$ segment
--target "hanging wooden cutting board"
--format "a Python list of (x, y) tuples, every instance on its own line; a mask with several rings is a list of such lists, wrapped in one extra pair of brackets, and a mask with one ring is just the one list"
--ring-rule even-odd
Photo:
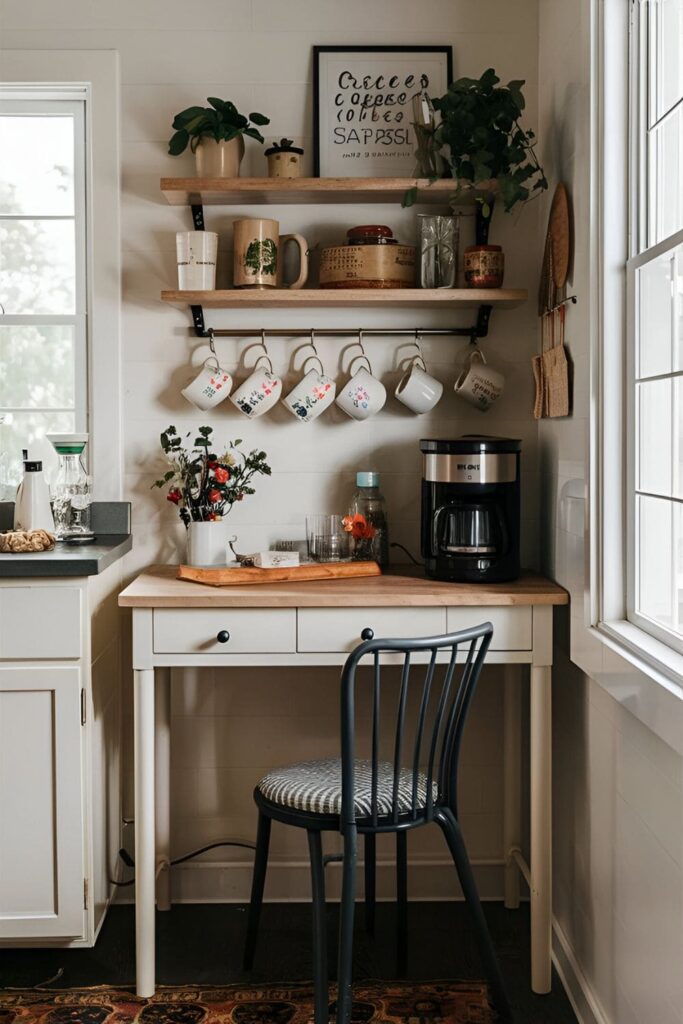
[(565, 286), (569, 272), (571, 256), (571, 230), (569, 200), (567, 189), (563, 183), (559, 183), (556, 187), (551, 206), (548, 228), (548, 234), (551, 246), (551, 270), (553, 283), (557, 289), (561, 289)]
[(217, 587), (239, 585), (355, 578), (381, 575), (381, 570), (378, 564), (372, 561), (356, 561), (354, 562), (314, 563), (287, 568), (203, 568), (184, 565), (179, 566), (177, 577), (179, 579)]

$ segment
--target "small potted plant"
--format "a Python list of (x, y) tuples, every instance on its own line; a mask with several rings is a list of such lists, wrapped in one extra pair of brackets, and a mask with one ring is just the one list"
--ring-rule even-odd
[(250, 113), (248, 118), (240, 114), (233, 102), (208, 96), (209, 107), (192, 106), (176, 115), (171, 126), (176, 130), (169, 142), (169, 153), (174, 156), (183, 153), (189, 144), (196, 159), (196, 169), (198, 177), (237, 177), (244, 152), (244, 135), (248, 136), (263, 144), (265, 140), (255, 125), (262, 126), (270, 123), (269, 118), (257, 112)]
[[(542, 193), (549, 186), (534, 149), (535, 132), (521, 126), (525, 102), (522, 91), (524, 80), (515, 80), (502, 87), (494, 69), (488, 68), (479, 79), (461, 78), (450, 84), (445, 95), (432, 101), (442, 119), (433, 132), (434, 143), (446, 160), (455, 183), (450, 205), (456, 206), (468, 191), (486, 184), (490, 186), (491, 194), (480, 199), (483, 217), (479, 218), (477, 244), (465, 251), (465, 278), (468, 285), (474, 287), (500, 286), (502, 282), (503, 254), (499, 246), (488, 246), (488, 231), (495, 193), (500, 194), (506, 212)], [(411, 206), (417, 199), (417, 186), (405, 193), (404, 205)]]
[(274, 142), (265, 152), (268, 165), (268, 176), (275, 178), (296, 178), (301, 176), (303, 149), (293, 145), (293, 139), (282, 138), (279, 142)]
[(200, 426), (192, 448), (186, 448), (174, 425), (169, 427), (160, 436), (161, 448), (171, 468), (151, 486), (162, 488), (168, 486), (167, 500), (176, 506), (188, 533), (188, 565), (226, 565), (228, 545), (232, 543), (228, 532), (226, 518), (234, 504), (255, 493), (252, 481), (256, 475), (272, 475), (265, 452), (255, 449), (246, 454), (240, 450), (241, 439), (229, 443), (221, 454), (212, 451), (212, 427)]

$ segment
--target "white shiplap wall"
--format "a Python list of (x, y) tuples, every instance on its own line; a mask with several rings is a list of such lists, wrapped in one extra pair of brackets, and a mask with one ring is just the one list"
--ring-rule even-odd
[[(526, 78), (528, 126), (536, 127), (537, 67), (537, 3), (531, 0), (511, 4), (503, 0), (432, 0), (420, 5), (411, 0), (219, 0), (94, 3), (87, 0), (34, 1), (1, 0), (2, 47), (36, 49), (115, 49), (120, 52), (122, 148), (123, 350), (125, 497), (133, 501), (134, 550), (125, 563), (128, 576), (151, 562), (177, 560), (183, 538), (169, 506), (150, 485), (160, 467), (157, 434), (170, 423), (188, 431), (207, 419), (189, 407), (178, 391), (209, 350), (188, 334), (189, 315), (159, 303), (159, 291), (175, 282), (174, 232), (190, 228), (189, 210), (167, 207), (157, 188), (160, 175), (193, 174), (193, 157), (170, 158), (165, 152), (173, 113), (212, 94), (232, 98), (241, 108), (271, 115), (273, 136), (289, 135), (305, 145), (310, 168), (312, 48), (313, 44), (453, 43), (456, 75), (476, 75), (493, 65), (504, 79)], [(219, 436), (240, 437), (267, 450), (275, 473), (232, 514), (241, 549), (257, 548), (278, 537), (301, 537), (306, 512), (344, 510), (352, 490), (355, 469), (373, 466), (381, 472), (394, 538), (418, 549), (419, 437), (481, 431), (523, 438), (523, 553), (527, 565), (536, 562), (538, 533), (536, 441), (529, 360), (535, 345), (536, 323), (533, 300), (523, 309), (494, 315), (485, 352), (507, 378), (507, 389), (495, 410), (485, 416), (454, 399), (451, 387), (468, 343), (463, 339), (440, 339), (424, 343), (428, 365), (447, 385), (444, 399), (432, 415), (416, 419), (391, 397), (380, 416), (365, 424), (353, 423), (336, 410), (307, 428), (281, 409), (250, 425), (227, 402), (209, 418)], [(246, 672), (177, 679), (174, 692), (173, 761), (174, 854), (226, 834), (250, 836), (255, 825), (250, 793), (259, 774), (275, 763), (335, 751), (337, 744), (337, 677), (335, 672)], [(475, 858), (500, 858), (501, 716), (500, 674), (491, 671), (476, 702), (464, 755), (463, 824)], [(312, 244), (341, 239), (352, 223), (389, 222), (400, 239), (412, 239), (415, 215), (398, 207), (268, 207), (286, 231), (301, 231)], [(248, 312), (238, 315), (215, 311), (208, 322), (217, 326), (446, 325), (454, 319), (441, 311), (307, 311), (291, 314)], [(508, 260), (507, 285), (536, 289), (538, 247), (537, 212), (534, 203), (520, 214), (496, 214), (491, 240), (504, 244)], [(277, 830), (273, 855), (292, 871), (276, 872), (270, 895), (307, 894), (308, 879), (294, 868), (306, 855), (299, 837)], [(246, 894), (246, 871), (194, 870), (176, 878), (184, 894), (211, 897)], [(391, 389), (399, 378), (397, 341), (372, 339), (368, 344), (374, 368)], [(221, 280), (229, 282), (230, 223), (234, 217), (259, 210), (209, 208), (206, 226), (221, 232)], [(295, 340), (272, 342), (275, 367), (293, 377), (302, 359), (294, 360)], [(245, 341), (218, 340), (221, 361), (245, 375)], [(327, 371), (343, 377), (340, 342), (320, 341)], [(415, 838), (413, 857), (444, 858), (440, 837)], [(265, 165), (260, 148), (248, 142), (244, 174), (263, 174)], [(436, 891), (427, 869), (416, 876), (413, 895)], [(490, 893), (500, 892), (499, 872), (490, 869), (485, 885)], [(127, 772), (127, 813), (131, 810), (131, 771)], [(470, 312), (456, 320), (467, 325)]]

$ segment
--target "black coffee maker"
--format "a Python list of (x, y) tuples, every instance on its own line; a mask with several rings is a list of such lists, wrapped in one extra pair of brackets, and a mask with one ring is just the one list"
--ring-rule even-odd
[(420, 447), (423, 457), (421, 517), (421, 549), (427, 573), (432, 578), (457, 582), (503, 582), (518, 578), (520, 570), (520, 458), (521, 444), (519, 440), (481, 436), (467, 435), (451, 440), (420, 440)]

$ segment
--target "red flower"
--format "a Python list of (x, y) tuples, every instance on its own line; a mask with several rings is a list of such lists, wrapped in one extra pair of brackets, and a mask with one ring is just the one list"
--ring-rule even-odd
[(215, 504), (221, 501), (221, 494), (216, 488), (212, 488), (208, 494), (208, 501), (213, 504)]
[(357, 513), (351, 516), (344, 517), (342, 521), (345, 531), (351, 533), (353, 538), (357, 540), (364, 539), (372, 539), (376, 533), (376, 529), (372, 524), (368, 523), (363, 515)]
[(241, 501), (243, 498), (245, 493), (241, 492), (237, 494), (236, 499), (237, 501)]
[(168, 491), (167, 500), (177, 505), (180, 501), (182, 496), (180, 489), (174, 488)]
[(211, 512), (208, 515), (208, 521), (215, 521), (217, 517), (215, 513)]
[(218, 466), (218, 462), (214, 460), (210, 460), (212, 461), (208, 461), (207, 465), (209, 469), (215, 470)]
[(225, 484), (229, 480), (230, 476), (229, 470), (224, 467), (220, 466), (216, 466), (214, 475), (217, 483), (221, 484)]

